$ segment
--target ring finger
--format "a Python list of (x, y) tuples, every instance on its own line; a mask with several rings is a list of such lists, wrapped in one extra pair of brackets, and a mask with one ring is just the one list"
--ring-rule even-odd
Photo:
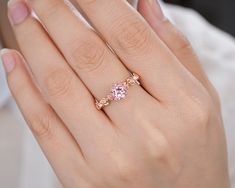
[[(84, 24), (84, 22), (75, 15), (63, 1), (51, 0), (46, 0), (42, 1), (31, 1), (31, 5), (42, 22), (47, 29), (48, 33), (55, 42), (69, 63), (94, 96), (98, 99), (105, 97), (113, 83), (124, 81), (130, 74), (126, 68), (101, 39), (93, 30)], [(136, 105), (143, 106), (143, 98), (148, 105), (148, 100), (154, 100), (140, 87), (132, 87), (128, 95), (128, 100), (124, 100), (114, 104), (112, 106), (105, 108), (106, 112), (114, 122), (120, 122), (120, 115), (124, 118), (129, 114), (124, 109), (131, 111), (134, 109), (130, 108), (136, 106)]]

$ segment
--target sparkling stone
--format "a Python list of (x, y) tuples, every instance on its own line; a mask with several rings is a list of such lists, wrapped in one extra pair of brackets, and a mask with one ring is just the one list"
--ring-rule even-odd
[(122, 84), (115, 84), (112, 89), (111, 92), (113, 99), (117, 101), (125, 98), (127, 94), (127, 89), (128, 91), (127, 87), (126, 87)]

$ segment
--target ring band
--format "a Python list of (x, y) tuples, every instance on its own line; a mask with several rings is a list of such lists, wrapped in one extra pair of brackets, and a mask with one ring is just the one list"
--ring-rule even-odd
[(105, 97), (100, 100), (95, 99), (96, 108), (99, 110), (101, 110), (105, 107), (109, 105), (112, 101), (119, 101), (123, 99), (127, 96), (128, 90), (131, 87), (129, 86), (140, 85), (139, 79), (140, 79), (139, 75), (135, 74), (137, 73), (132, 73), (130, 77), (127, 78), (124, 82), (118, 83), (113, 85), (111, 90), (109, 94)]

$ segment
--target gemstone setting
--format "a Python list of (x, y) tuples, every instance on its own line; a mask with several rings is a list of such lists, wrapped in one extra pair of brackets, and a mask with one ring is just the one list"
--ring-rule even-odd
[(119, 101), (126, 98), (128, 91), (128, 89), (132, 86), (136, 85), (140, 85), (139, 78), (140, 80), (140, 76), (138, 74), (134, 73), (132, 73), (130, 77), (129, 77), (125, 80), (124, 81), (113, 85), (110, 91), (110, 93), (100, 100), (97, 100), (96, 98), (95, 103), (96, 107), (98, 110), (102, 110), (103, 108), (107, 106), (113, 101)]
[(119, 84), (121, 83), (113, 85), (111, 92), (111, 94), (113, 98), (113, 100), (118, 101), (124, 99), (126, 97), (128, 89), (124, 84)]

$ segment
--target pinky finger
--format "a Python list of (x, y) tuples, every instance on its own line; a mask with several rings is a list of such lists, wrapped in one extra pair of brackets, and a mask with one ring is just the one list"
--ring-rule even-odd
[[(184, 35), (167, 19), (164, 16), (159, 3), (157, 1), (153, 0), (148, 1), (142, 0), (140, 0), (138, 4), (138, 10), (140, 13), (151, 26), (158, 36), (167, 46), (179, 60), (197, 79), (201, 81), (203, 85), (204, 85), (208, 84), (208, 80), (202, 68), (199, 63), (198, 58), (196, 57), (194, 52), (190, 44), (190, 43)], [(151, 2), (153, 3), (148, 3)]]
[(216, 105), (220, 107), (219, 97), (213, 86), (210, 82), (201, 65), (198, 58), (195, 53), (190, 43), (187, 39), (169, 20), (164, 17), (163, 13), (159, 4), (156, 0), (151, 0), (147, 1), (143, 0), (139, 0), (138, 5), (138, 10), (140, 13), (150, 25), (156, 33), (161, 40), (162, 40), (178, 59), (187, 70), (190, 71), (193, 76), (200, 81), (203, 86), (207, 89), (211, 96), (214, 100)]
[(79, 177), (71, 182), (71, 178), (75, 173), (78, 174), (78, 168), (81, 173), (86, 167), (85, 162), (81, 151), (79, 146), (61, 121), (52, 109), (44, 100), (40, 93), (33, 82), (29, 73), (24, 65), (24, 61), (21, 55), (17, 52), (13, 50), (9, 50), (3, 49), (1, 53), (2, 58), (6, 72), (9, 87), (16, 102), (29, 126), (38, 142), (62, 183), (67, 187), (72, 187), (82, 181)]

